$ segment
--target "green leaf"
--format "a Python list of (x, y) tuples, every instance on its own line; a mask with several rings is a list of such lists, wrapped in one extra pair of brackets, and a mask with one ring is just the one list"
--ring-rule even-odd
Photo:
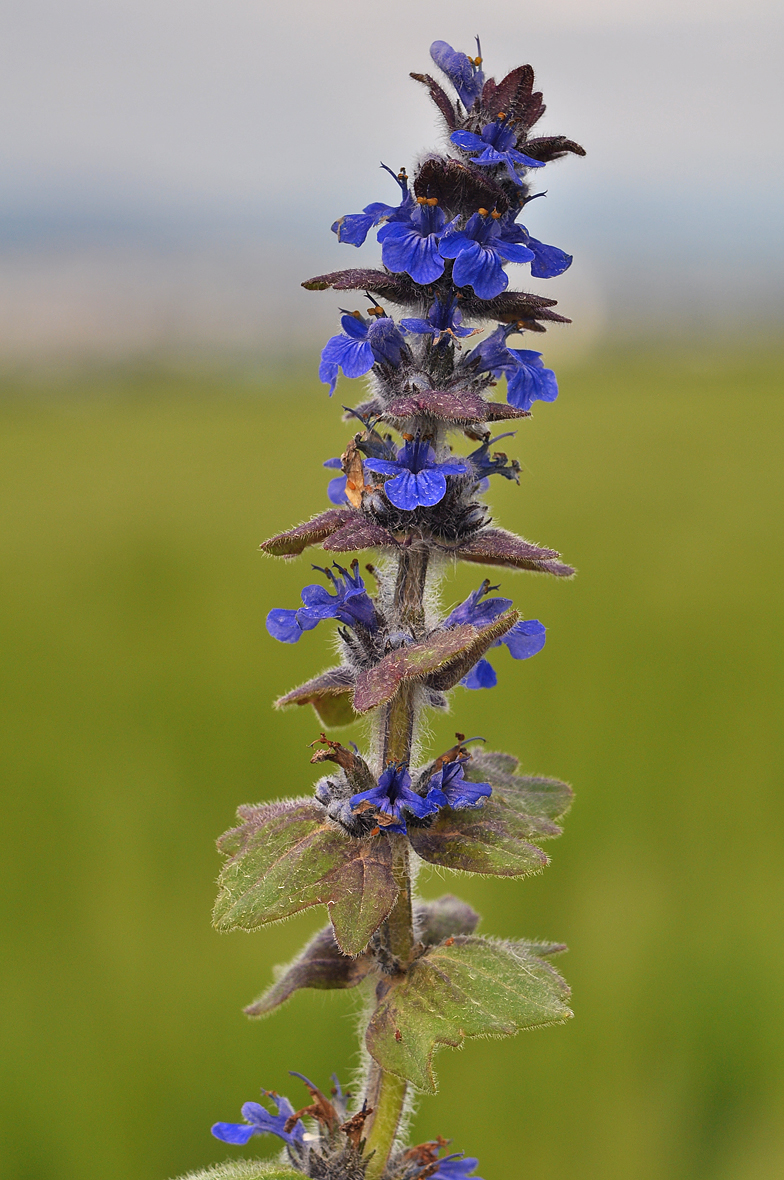
[(488, 875), (518, 877), (540, 872), (550, 861), (540, 848), (529, 842), (529, 837), (547, 834), (534, 830), (527, 817), (520, 816), (512, 809), (491, 797), (481, 809), (456, 811), (444, 807), (429, 827), (409, 827), (409, 839), (416, 853), (426, 862), (456, 870)]
[(292, 1169), (288, 1165), (263, 1162), (258, 1160), (240, 1160), (227, 1161), (196, 1172), (190, 1172), (178, 1180), (300, 1180), (303, 1174)]
[(548, 964), (530, 953), (524, 944), (503, 943), (470, 936), (453, 938), (430, 950), (412, 964), (401, 981), (393, 983), (372, 1017), (365, 1037), (368, 1050), (381, 1067), (431, 1094), (437, 1089), (431, 1063), (435, 1051), (439, 1045), (460, 1046), (466, 1037), (514, 1035), (519, 1030), (563, 1022), (572, 1015), (566, 1003), (570, 992), (561, 976)]
[(358, 719), (352, 705), (355, 677), (355, 672), (346, 665), (330, 669), (281, 697), (275, 703), (275, 708), (283, 708), (293, 705), (311, 704), (322, 722), (328, 728), (336, 728), (350, 724)]
[(391, 869), (391, 844), (384, 836), (360, 840), (347, 836), (329, 823), (322, 808), (312, 800), (292, 800), (238, 809), (243, 823), (220, 838), (219, 849), (230, 856), (219, 877), (220, 892), (214, 908), (214, 923), (221, 932), (235, 929), (252, 930), (321, 903), (327, 905), (339, 948), (347, 955), (358, 955), (393, 907), (398, 891)]
[(414, 680), (423, 682), (426, 686), (439, 691), (444, 691), (455, 686), (494, 642), (514, 626), (521, 616), (511, 608), (488, 626), (481, 628), (466, 624), (435, 632), (424, 641), (393, 650), (377, 664), (358, 675), (354, 697), (354, 708), (360, 714), (391, 700), (404, 682)]
[[(573, 798), (573, 792), (570, 786), (560, 780), (536, 776), (524, 776), (515, 773), (519, 761), (511, 755), (489, 751), (478, 751), (464, 766), (464, 776), (474, 782), (489, 782), (493, 789), (493, 799), (500, 801), (521, 814), (552, 820), (560, 819), (570, 808)], [(560, 835), (560, 829), (553, 829), (548, 835)]]

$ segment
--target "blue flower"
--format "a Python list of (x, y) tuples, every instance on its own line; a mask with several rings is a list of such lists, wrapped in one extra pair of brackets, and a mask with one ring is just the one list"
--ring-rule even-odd
[(531, 273), (534, 278), (547, 278), (556, 277), (567, 271), (574, 258), (557, 247), (545, 244), (531, 236), (524, 226), (519, 226), (524, 244), (534, 253), (534, 259), (531, 265)]
[[(446, 628), (468, 623), (481, 628), (490, 624), (512, 605), (512, 600), (504, 598), (484, 598), (490, 591), (499, 588), (490, 586), (489, 580), (488, 579), (450, 614), (443, 624)], [(541, 651), (545, 643), (547, 629), (537, 620), (519, 621), (512, 629), (493, 643), (492, 647), (507, 646), (514, 659), (527, 659)], [(488, 660), (482, 658), (460, 683), (468, 689), (491, 688), (497, 684), (497, 675)]]
[(416, 283), (425, 284), (433, 282), (443, 274), (445, 265), (438, 248), (442, 235), (448, 227), (444, 213), (438, 206), (435, 198), (419, 198), (407, 218), (384, 224), (377, 234), (378, 241), (382, 243), (382, 263), (393, 273), (406, 272)]
[(419, 506), (433, 506), (441, 501), (446, 493), (446, 476), (465, 474), (471, 469), (466, 461), (436, 462), (434, 448), (427, 442), (418, 438), (408, 442), (399, 450), (395, 461), (370, 458), (365, 460), (365, 467), (371, 471), (396, 477), (384, 483), (384, 492), (392, 504), (405, 511), (410, 511)]
[(432, 797), (442, 806), (448, 806), (453, 809), (473, 809), (483, 806), (484, 799), (492, 794), (492, 788), (489, 783), (474, 783), (465, 779), (463, 765), (468, 760), (464, 757), (445, 764), (432, 775), (428, 783), (428, 798)]
[(408, 811), (420, 818), (435, 813), (443, 803), (432, 797), (429, 791), (427, 797), (422, 797), (412, 790), (411, 779), (407, 766), (402, 763), (390, 763), (379, 777), (377, 786), (367, 791), (356, 794), (350, 800), (351, 809), (356, 812), (363, 804), (372, 805), (385, 817), (390, 817), (391, 821), (383, 825), (386, 831), (404, 833), (407, 829), (403, 812)]
[(284, 1130), (285, 1123), (295, 1112), (288, 1099), (268, 1091), (262, 1091), (263, 1095), (272, 1099), (278, 1113), (274, 1115), (259, 1103), (248, 1102), (243, 1105), (241, 1111), (246, 1123), (217, 1123), (211, 1128), (213, 1136), (227, 1143), (245, 1145), (253, 1136), (268, 1133), (276, 1135), (289, 1145), (302, 1141), (304, 1134), (302, 1123), (298, 1121), (289, 1133)]
[[(438, 1163), (437, 1169), (431, 1174), (432, 1180), (468, 1180), (469, 1176), (478, 1165), (478, 1158), (464, 1158), (461, 1152), (443, 1158)], [(481, 1180), (480, 1177), (473, 1176), (470, 1180)]]
[[(328, 482), (327, 493), (330, 502), (338, 506), (343, 506), (347, 503), (346, 490), (347, 477), (343, 474), (335, 477)], [(342, 460), (337, 457), (325, 461), (323, 465), (326, 468), (342, 470)]]
[(489, 486), (488, 476), (492, 474), (500, 474), (506, 478), (519, 483), (520, 465), (517, 460), (509, 461), (506, 455), (502, 452), (497, 452), (490, 456), (489, 447), (505, 437), (512, 437), (517, 433), (512, 431), (485, 440), (476, 451), (472, 452), (468, 457), (477, 476), (481, 481), (481, 490), (485, 491)]
[(334, 567), (338, 572), (338, 577), (330, 570), (314, 566), (326, 575), (336, 591), (333, 596), (326, 587), (319, 584), (308, 585), (301, 592), (303, 606), (296, 610), (284, 609), (274, 609), (269, 612), (266, 622), (268, 632), (281, 642), (294, 643), (298, 642), (303, 632), (314, 629), (322, 620), (336, 619), (342, 624), (352, 627), (359, 625), (370, 631), (375, 631), (378, 625), (372, 600), (368, 596), (362, 579), (358, 572), (359, 562), (354, 560), (350, 572), (336, 563)]
[(507, 377), (507, 402), (523, 410), (529, 410), (535, 400), (553, 402), (558, 396), (557, 379), (553, 371), (544, 367), (540, 353), (532, 350), (509, 349), (506, 344), (507, 336), (518, 330), (515, 325), (500, 325), (491, 335), (477, 345), (465, 358), (466, 365), (479, 360), (477, 371), (491, 373), (496, 379), (503, 375)]
[(479, 134), (464, 130), (454, 131), (451, 135), (451, 141), (465, 151), (477, 151), (482, 153), (472, 159), (471, 164), (490, 167), (505, 165), (510, 178), (518, 185), (523, 185), (523, 180), (516, 170), (516, 166), (531, 168), (543, 167), (545, 163), (525, 155), (516, 149), (516, 133), (502, 118), (484, 126)]
[(439, 40), (432, 43), (430, 50), (431, 57), (434, 62), (450, 80), (466, 110), (470, 109), (481, 94), (484, 84), (484, 75), (481, 69), (482, 59), (479, 38), (477, 38), (477, 57), (472, 59), (465, 54), (455, 50), (447, 43)]
[(404, 170), (397, 176), (383, 163), (381, 167), (392, 175), (401, 188), (402, 198), (401, 203), (395, 207), (380, 203), (373, 203), (365, 207), (362, 213), (346, 215), (334, 222), (331, 228), (341, 242), (358, 247), (363, 244), (370, 229), (384, 221), (393, 221), (401, 218), (406, 219), (414, 206), (414, 201), (408, 189), (408, 178)]
[(476, 334), (481, 329), (471, 329), (462, 326), (462, 316), (457, 307), (457, 301), (454, 297), (448, 301), (436, 300), (429, 309), (427, 319), (415, 318), (407, 318), (400, 321), (401, 325), (411, 334), (430, 334), (436, 344), (453, 339), (462, 339)]
[(442, 238), (439, 248), (442, 257), (455, 259), (452, 276), (456, 287), (471, 285), (480, 299), (492, 299), (508, 287), (508, 276), (504, 273), (502, 260), (520, 263), (533, 262), (535, 253), (524, 243), (522, 230), (507, 216), (481, 210), (471, 216), (463, 230), (453, 230)]
[(392, 319), (378, 309), (371, 309), (371, 318), (367, 319), (358, 312), (342, 314), (341, 322), (344, 332), (329, 339), (322, 352), (318, 375), (322, 382), (330, 385), (330, 397), (334, 392), (338, 377), (338, 369), (342, 368), (345, 376), (353, 378), (365, 375), (377, 362), (395, 367), (400, 365), (405, 347), (403, 335)]

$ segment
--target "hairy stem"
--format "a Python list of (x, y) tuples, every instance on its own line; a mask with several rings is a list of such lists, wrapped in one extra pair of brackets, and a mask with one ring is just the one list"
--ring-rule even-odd
[[(374, 1153), (367, 1170), (367, 1180), (378, 1180), (382, 1177), (399, 1129), (405, 1106), (407, 1083), (395, 1075), (383, 1070), (373, 1061), (368, 1079), (366, 1101), (374, 1110), (368, 1133), (366, 1154)], [(410, 962), (414, 944), (413, 910), (408, 838), (403, 834), (391, 834), (394, 875), (399, 888), (397, 901), (382, 929), (382, 937), (388, 948), (404, 967)], [(429, 555), (427, 549), (411, 546), (400, 558), (395, 591), (394, 607), (400, 626), (410, 629), (415, 639), (424, 635), (424, 612), (423, 601)], [(381, 722), (383, 729), (383, 761), (409, 762), (415, 721), (415, 687), (407, 683), (383, 711)]]

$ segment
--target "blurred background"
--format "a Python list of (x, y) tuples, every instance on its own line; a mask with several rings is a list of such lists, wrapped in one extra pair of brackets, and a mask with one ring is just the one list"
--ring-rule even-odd
[[(336, 327), (340, 296), (302, 291), (304, 277), (378, 258), (372, 242), (355, 254), (328, 232), (333, 218), (394, 194), (378, 162), (409, 165), (441, 136), (425, 93), (406, 74), (430, 69), (427, 48), (438, 37), (468, 51), (478, 31), (491, 75), (530, 59), (549, 107), (542, 130), (576, 137), (590, 154), (547, 167), (548, 197), (531, 207), (531, 232), (575, 254), (573, 269), (550, 285), (512, 274), (512, 284), (546, 291), (575, 322), (534, 344), (559, 371), (561, 396), (522, 427), (510, 451), (523, 461), (522, 485), (492, 488), (492, 510), (501, 523), (562, 552), (581, 572), (572, 584), (504, 574), (502, 591), (550, 628), (544, 653), (524, 665), (498, 657), (499, 688), (455, 695), (452, 715), (433, 720), (433, 750), (461, 729), (520, 756), (524, 769), (573, 781), (578, 799), (545, 875), (520, 883), (421, 874), (423, 895), (455, 891), (486, 915), (485, 933), (564, 940), (577, 1018), (565, 1026), (440, 1054), (441, 1095), (421, 1101), (413, 1130), (417, 1140), (441, 1134), (480, 1159), (484, 1180), (511, 1180), (529, 1169), (552, 1180), (778, 1180), (784, 1173), (784, 804), (782, 800), (781, 439), (782, 423), (781, 14), (765, 0), (563, 0), (556, 10), (502, 0), (480, 15), (467, 1), (263, 5), (239, 0), (6, 0), (3, 10), (0, 146), (1, 663), (4, 803), (3, 1176), (13, 1180), (160, 1180), (226, 1157), (208, 1130), (266, 1087), (300, 1097), (289, 1068), (321, 1081), (356, 1068), (352, 994), (301, 993), (271, 1020), (250, 1025), (240, 1012), (321, 923), (315, 911), (257, 935), (218, 936), (208, 925), (218, 861), (212, 844), (241, 803), (306, 791), (315, 778), (306, 747), (320, 729), (309, 710), (273, 716), (269, 701), (329, 663), (330, 639), (318, 631), (286, 649), (265, 634), (266, 611), (295, 604), (309, 565), (262, 559), (258, 542), (326, 505), (324, 460), (342, 451), (348, 432), (315, 376), (319, 348)], [(461, 600), (482, 576), (462, 569), (444, 585), (445, 604)], [(343, 382), (336, 401), (359, 400), (362, 385)]]

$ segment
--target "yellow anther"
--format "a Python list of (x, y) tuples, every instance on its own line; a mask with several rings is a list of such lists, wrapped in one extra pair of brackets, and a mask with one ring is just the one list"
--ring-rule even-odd
[(438, 205), (438, 199), (434, 197), (431, 198), (428, 198), (426, 202), (429, 206), (433, 207)]
[(347, 314), (349, 314), (355, 318), (362, 319), (362, 315), (360, 311), (356, 310), (355, 310), (351, 312)]
[(479, 56), (477, 56), (477, 57), (473, 59), (473, 62), (476, 67), (480, 67), (482, 64), (483, 59)]
[(496, 210), (493, 210), (491, 215), (493, 219), (498, 219), (503, 215)]
[(418, 204), (423, 205), (427, 204), (427, 198), (419, 196), (416, 199)]
[(503, 111), (499, 111), (496, 117), (501, 120), (505, 118), (506, 116), (505, 112)]
[(383, 308), (379, 305), (375, 305), (368, 308), (368, 314), (374, 316), (381, 317), (385, 316), (385, 312)]
[(478, 213), (482, 216), (485, 217), (487, 216), (489, 211), (485, 208), (481, 207), (478, 209)]

